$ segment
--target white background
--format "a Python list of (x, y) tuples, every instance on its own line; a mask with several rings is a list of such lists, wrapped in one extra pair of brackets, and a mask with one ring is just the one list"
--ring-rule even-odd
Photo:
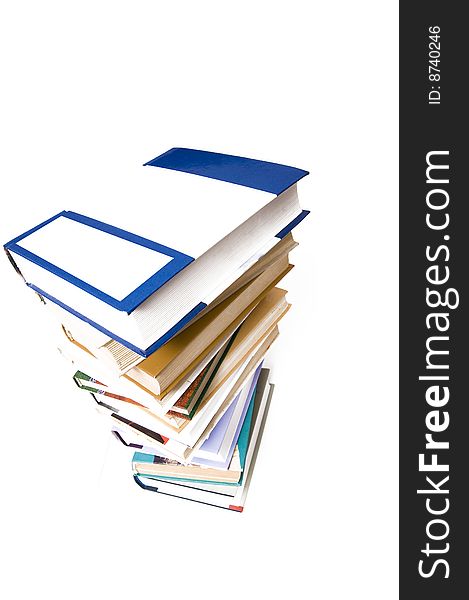
[(276, 389), (255, 474), (243, 515), (139, 491), (130, 478), (130, 458), (114, 448), (99, 417), (72, 383), (64, 362), (56, 353), (41, 306), (4, 259), (0, 262), (2, 383), (1, 430), (1, 595), (5, 598), (219, 598), (260, 597), (389, 599), (397, 596), (397, 2), (214, 2), (113, 1), (109, 2), (18, 2), (2, 4), (0, 17), (1, 93), (0, 186), (2, 243), (62, 209), (80, 210), (80, 199), (92, 197), (102, 207), (128, 202), (138, 210), (139, 200), (131, 192), (141, 164), (173, 146), (200, 148), (289, 164), (312, 172), (300, 185), (301, 204), (313, 212), (295, 233), (300, 245), (292, 257), (296, 267), (285, 281), (293, 307), (281, 325), (281, 335), (270, 355)]

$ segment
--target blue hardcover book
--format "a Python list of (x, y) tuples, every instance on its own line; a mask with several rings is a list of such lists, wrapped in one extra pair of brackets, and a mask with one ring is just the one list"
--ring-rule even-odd
[(137, 184), (139, 196), (124, 206), (117, 203), (111, 214), (105, 213), (96, 198), (84, 199), (78, 211), (64, 210), (8, 242), (4, 247), (12, 263), (34, 291), (90, 325), (107, 339), (111, 338), (142, 357), (148, 356), (172, 337), (279, 241), (309, 213), (300, 209), (295, 184), (308, 172), (295, 168), (267, 162), (197, 150), (174, 148), (145, 164), (156, 168), (144, 170), (145, 184)]

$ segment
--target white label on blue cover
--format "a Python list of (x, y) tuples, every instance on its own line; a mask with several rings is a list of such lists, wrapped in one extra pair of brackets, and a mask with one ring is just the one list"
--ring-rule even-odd
[(30, 251), (53, 265), (91, 285), (117, 300), (122, 300), (173, 259), (155, 250), (144, 247), (138, 244), (61, 216), (18, 242), (18, 246)]

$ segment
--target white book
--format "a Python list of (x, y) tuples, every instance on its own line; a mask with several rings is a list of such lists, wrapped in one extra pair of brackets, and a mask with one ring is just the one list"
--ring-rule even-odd
[[(238, 394), (237, 401), (233, 403), (226, 412), (223, 418), (228, 417), (228, 422), (222, 438), (210, 443), (214, 432), (217, 427), (212, 430), (212, 433), (202, 445), (193, 459), (193, 464), (205, 465), (207, 460), (222, 464), (226, 463), (229, 457), (229, 453), (234, 446), (236, 433), (240, 431), (241, 421), (244, 417), (246, 413), (248, 405), (251, 399), (254, 386), (253, 380), (254, 374), (247, 382), (242, 391)], [(218, 425), (221, 425), (219, 420)]]

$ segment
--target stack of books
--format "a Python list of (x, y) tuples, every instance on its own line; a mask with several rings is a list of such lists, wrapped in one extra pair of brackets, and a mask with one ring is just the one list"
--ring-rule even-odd
[[(116, 440), (132, 449), (132, 475), (140, 488), (239, 511), (243, 509), (273, 391), (268, 370), (262, 367), (265, 355), (279, 334), (278, 323), (290, 308), (284, 289), (276, 286), (292, 268), (288, 257), (296, 245), (291, 231), (309, 213), (300, 208), (296, 183), (308, 173), (293, 167), (204, 151), (174, 148), (145, 164), (155, 173), (154, 205), (141, 210), (136, 206), (119, 207), (101, 221), (99, 202), (90, 216), (64, 210), (4, 245), (12, 265), (45, 304), (61, 331), (60, 351), (73, 367), (73, 379), (105, 417)], [(173, 192), (182, 181), (180, 196)]]

